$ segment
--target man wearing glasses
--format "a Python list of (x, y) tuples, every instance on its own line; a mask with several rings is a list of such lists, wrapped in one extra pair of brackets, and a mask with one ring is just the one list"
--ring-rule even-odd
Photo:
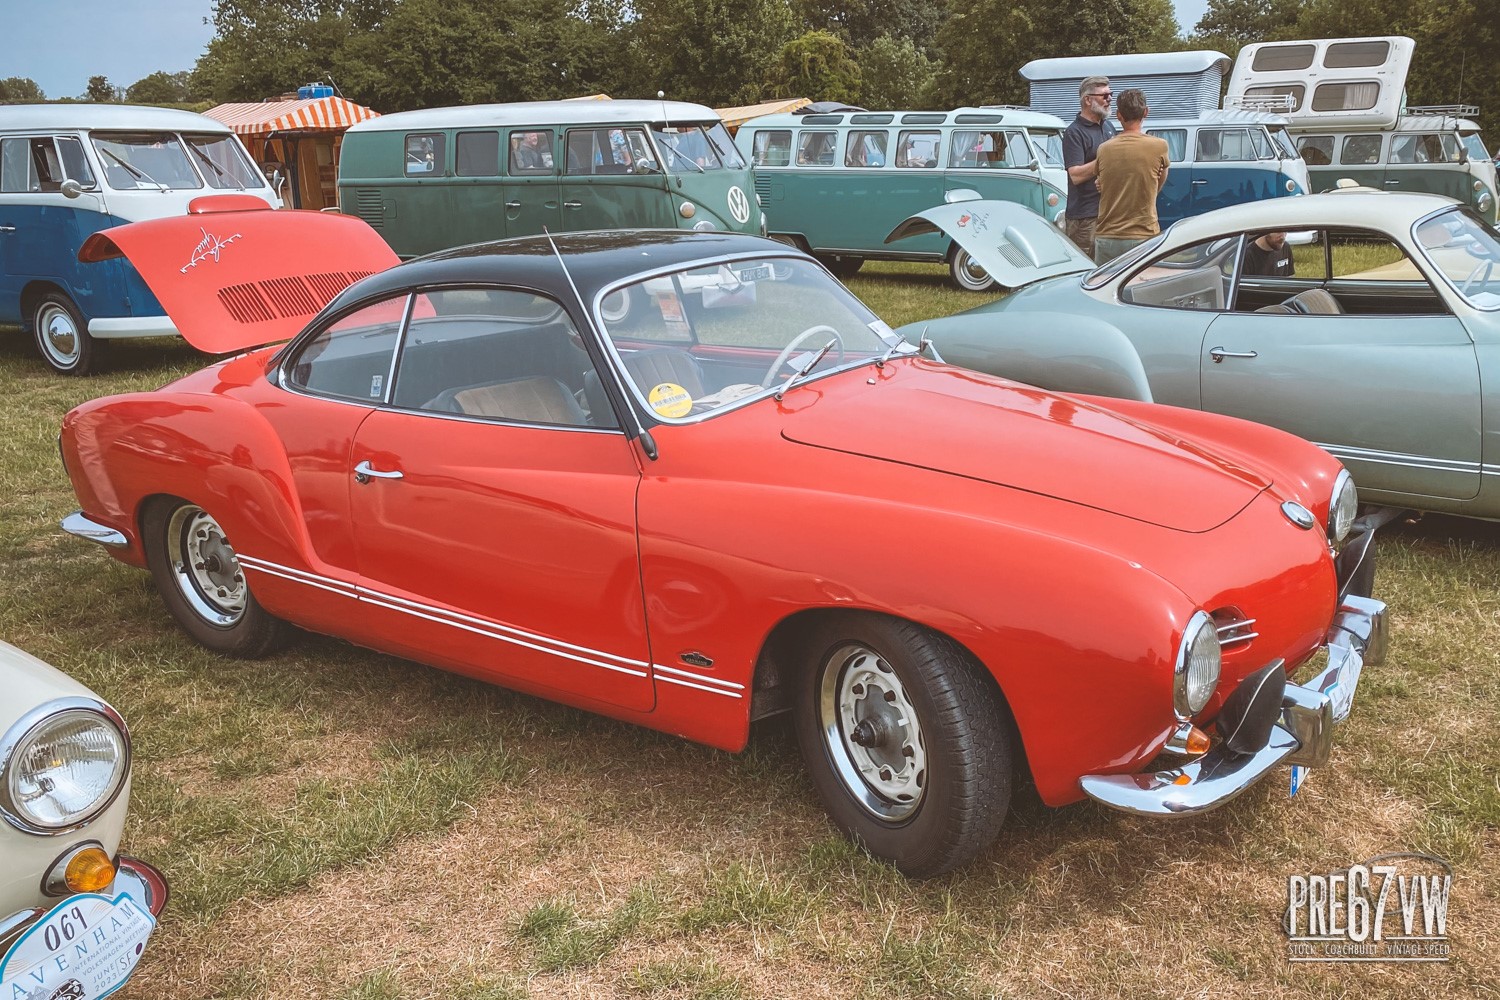
[(1097, 151), (1100, 145), (1114, 135), (1115, 131), (1108, 121), (1111, 94), (1109, 79), (1103, 76), (1089, 76), (1080, 83), (1080, 113), (1063, 133), (1063, 157), (1069, 180), (1068, 200), (1066, 210), (1066, 235), (1092, 259), (1095, 254), (1095, 229), (1099, 208), (1099, 195), (1095, 179), (1097, 175)]

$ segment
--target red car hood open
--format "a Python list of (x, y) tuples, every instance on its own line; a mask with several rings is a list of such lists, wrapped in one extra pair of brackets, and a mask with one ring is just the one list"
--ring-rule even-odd
[(271, 209), (258, 199), (221, 196), (195, 200), (186, 215), (134, 223), (94, 233), (81, 246), (78, 259), (87, 263), (123, 256), (136, 268), (184, 338), (197, 349), (216, 354), (236, 352), (291, 338), (331, 299), (355, 281), (395, 265), (399, 259), (379, 235), (360, 219), (331, 213)]
[[(1171, 434), (1079, 400), (963, 371), (922, 368), (908, 369), (875, 391), (821, 403), (790, 416), (782, 436), (794, 442), (947, 473), (1070, 501), (1172, 529), (1193, 532), (1208, 531), (1233, 517), (1270, 484), (1266, 479)], [(897, 425), (892, 422), (893, 413), (906, 415)]]

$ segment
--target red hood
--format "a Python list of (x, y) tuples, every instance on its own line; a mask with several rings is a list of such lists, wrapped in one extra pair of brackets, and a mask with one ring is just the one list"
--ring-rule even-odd
[(229, 353), (288, 339), (300, 331), (306, 321), (352, 282), (397, 264), (397, 257), (374, 230), (358, 218), (321, 212), (256, 208), (245, 201), (223, 198), (195, 200), (188, 215), (138, 222), (94, 233), (79, 250), (79, 260), (93, 262), (124, 256), (137, 269), (183, 337), (196, 348), (209, 353)]
[[(810, 407), (793, 415), (782, 433), (790, 441), (951, 474), (1069, 501), (1177, 530), (1202, 533), (1228, 521), (1269, 485), (1265, 478), (1161, 429), (1072, 398), (958, 369), (935, 368), (915, 365), (871, 392)], [(891, 420), (896, 413), (905, 415), (898, 425)]]

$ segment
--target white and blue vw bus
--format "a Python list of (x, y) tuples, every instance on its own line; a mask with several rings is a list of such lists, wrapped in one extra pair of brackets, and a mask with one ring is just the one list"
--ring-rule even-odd
[(184, 111), (124, 105), (48, 104), (0, 107), (0, 324), (17, 324), (32, 334), (44, 362), (62, 374), (85, 374), (97, 358), (99, 340), (174, 335), (177, 330), (133, 267), (123, 259), (83, 265), (76, 256), (84, 240), (96, 231), (131, 222), (187, 213), (191, 201), (207, 195), (249, 194), (280, 208), (279, 198), (228, 127), (209, 118)]

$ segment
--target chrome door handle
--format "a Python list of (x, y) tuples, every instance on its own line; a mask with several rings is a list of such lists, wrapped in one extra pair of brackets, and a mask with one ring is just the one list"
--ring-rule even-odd
[(1196, 185), (1202, 185), (1208, 183), (1207, 179), (1195, 179), (1191, 181), (1191, 184)]
[(508, 201), (503, 204), (508, 209), (514, 210), (521, 208), (521, 202), (517, 201)]
[(575, 209), (582, 207), (582, 201), (563, 201), (563, 207)]
[(1400, 186), (1400, 180), (1394, 180), (1388, 179), (1384, 181), (1385, 186)]
[(1221, 363), (1225, 357), (1236, 358), (1253, 359), (1259, 356), (1256, 351), (1240, 352), (1227, 351), (1223, 347), (1216, 347), (1209, 350), (1210, 356), (1215, 364)]
[(16, 231), (16, 227), (9, 225), (0, 225), (0, 233), (11, 233)]
[(354, 469), (354, 477), (361, 485), (369, 483), (372, 478), (395, 480), (403, 479), (405, 474), (398, 470), (387, 471), (375, 469), (368, 460), (359, 463)]

